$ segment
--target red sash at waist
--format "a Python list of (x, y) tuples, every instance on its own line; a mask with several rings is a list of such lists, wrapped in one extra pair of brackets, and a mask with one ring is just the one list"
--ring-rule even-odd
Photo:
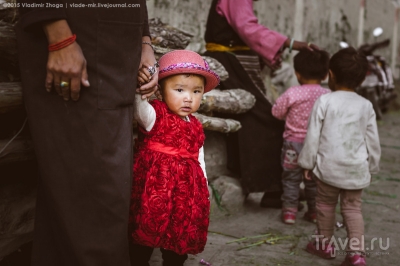
[(177, 155), (183, 158), (191, 158), (197, 160), (198, 160), (199, 155), (199, 151), (194, 153), (190, 153), (190, 152), (183, 148), (177, 148), (169, 146), (166, 145), (158, 142), (152, 141), (148, 141), (146, 145), (147, 148), (152, 150), (155, 151), (165, 153), (171, 155)]

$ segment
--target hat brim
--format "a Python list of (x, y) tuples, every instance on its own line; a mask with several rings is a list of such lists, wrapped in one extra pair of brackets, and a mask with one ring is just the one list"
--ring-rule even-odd
[(176, 75), (179, 74), (194, 74), (202, 76), (205, 78), (206, 82), (204, 89), (204, 93), (206, 93), (210, 91), (219, 85), (219, 79), (217, 75), (211, 70), (201, 69), (195, 68), (197, 69), (185, 68), (176, 68), (165, 72), (159, 73), (159, 80), (161, 80), (170, 76)]

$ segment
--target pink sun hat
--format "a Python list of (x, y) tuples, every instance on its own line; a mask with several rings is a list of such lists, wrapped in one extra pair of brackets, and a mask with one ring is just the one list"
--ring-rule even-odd
[(200, 75), (204, 77), (206, 81), (205, 85), (204, 92), (205, 93), (215, 88), (219, 83), (220, 79), (218, 75), (213, 71), (209, 67), (208, 63), (197, 53), (189, 50), (174, 50), (163, 55), (159, 60), (159, 81), (167, 77), (178, 74), (195, 74)]

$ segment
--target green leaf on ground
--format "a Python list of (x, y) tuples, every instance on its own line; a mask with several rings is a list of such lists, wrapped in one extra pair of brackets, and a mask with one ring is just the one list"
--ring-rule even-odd
[(225, 236), (234, 238), (239, 239), (239, 237), (228, 234), (227, 234), (220, 232), (216, 231), (208, 230), (209, 233), (217, 234)]
[[(241, 244), (245, 244), (246, 242), (246, 245), (239, 248), (236, 250), (241, 250), (250, 248), (262, 245), (263, 244), (273, 245), (277, 243), (282, 240), (293, 240), (294, 242), (298, 242), (298, 236), (290, 235), (281, 235), (269, 233), (265, 234), (253, 236), (250, 236), (237, 239), (236, 240), (227, 242), (226, 244), (237, 243)], [(260, 240), (256, 240), (256, 239), (265, 238)]]
[(212, 184), (210, 184), (211, 190), (212, 188), (213, 198), (214, 198), (217, 205), (220, 210), (229, 213), (229, 212), (223, 205), (222, 207), (221, 201), (221, 197), (217, 189), (216, 190)]

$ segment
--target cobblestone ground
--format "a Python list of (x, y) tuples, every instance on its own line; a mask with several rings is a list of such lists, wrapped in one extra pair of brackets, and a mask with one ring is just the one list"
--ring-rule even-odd
[[(340, 265), (344, 258), (345, 254), (338, 254), (336, 259), (328, 261), (311, 255), (305, 251), (305, 247), (315, 229), (315, 225), (303, 220), (304, 210), (299, 213), (296, 224), (292, 226), (283, 224), (280, 220), (280, 210), (264, 209), (258, 206), (262, 194), (254, 193), (245, 202), (243, 211), (229, 214), (218, 209), (214, 204), (212, 211), (208, 243), (203, 253), (196, 256), (190, 255), (185, 266), (191, 266), (200, 265), (201, 258), (215, 266), (244, 265)], [(400, 251), (399, 252), (400, 237), (400, 112), (393, 112), (385, 115), (384, 119), (378, 122), (382, 148), (381, 169), (380, 174), (372, 176), (372, 184), (363, 192), (363, 213), (365, 224), (365, 247), (368, 253), (367, 258), (368, 265), (399, 265)], [(161, 257), (159, 251), (155, 251), (152, 260), (151, 266), (161, 265)], [(334, 236), (345, 238), (346, 234), (345, 228), (338, 228)], [(267, 239), (271, 244), (264, 243), (251, 247), (247, 246)], [(341, 222), (342, 218), (337, 208), (337, 221)], [(270, 240), (273, 236), (285, 239), (277, 240)], [(371, 241), (374, 237), (378, 239), (371, 246)], [(238, 238), (248, 238), (241, 241), (237, 241)], [(257, 238), (249, 238), (253, 236), (260, 236)], [(264, 234), (272, 234), (261, 237)], [(235, 240), (236, 242), (228, 243)]]

